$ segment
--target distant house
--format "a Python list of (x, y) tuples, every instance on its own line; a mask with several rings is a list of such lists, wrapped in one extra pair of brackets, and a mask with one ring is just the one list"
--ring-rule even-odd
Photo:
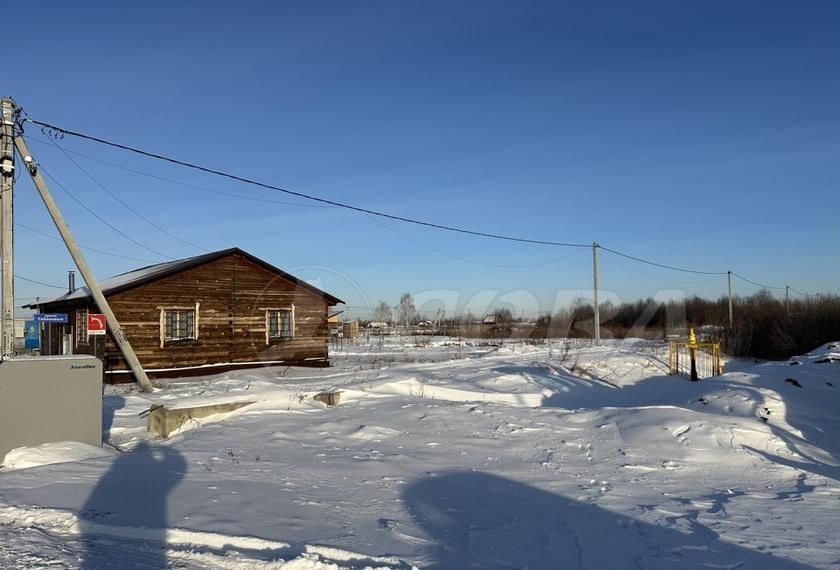
[(504, 312), (500, 313), (499, 312), (486, 315), (481, 322), (482, 334), (486, 334), (496, 338), (504, 338), (510, 336), (512, 329), (509, 313), (506, 316)]
[(721, 339), (723, 336), (725, 331), (724, 327), (716, 325), (702, 325), (695, 328), (696, 333), (700, 340), (705, 341), (715, 341)]
[(330, 334), (338, 334), (341, 330), (342, 326), (340, 316), (345, 311), (341, 310), (335, 310), (329, 312), (327, 318), (328, 327), (329, 327)]
[(344, 321), (342, 324), (342, 333), (344, 338), (350, 339), (354, 339), (359, 337), (359, 324), (360, 324), (358, 320), (354, 320), (352, 321)]
[[(329, 309), (343, 301), (238, 248), (233, 248), (195, 257), (145, 267), (104, 280), (100, 285), (135, 352), (150, 377), (176, 376), (275, 364), (328, 366)], [(104, 361), (107, 380), (130, 380), (131, 376), (127, 364), (110, 335), (98, 337), (87, 334), (87, 315), (100, 311), (87, 288), (81, 288), (57, 298), (26, 306), (42, 313), (67, 313), (68, 325), (42, 325), (43, 354), (59, 354), (70, 345), (75, 353), (95, 354)]]

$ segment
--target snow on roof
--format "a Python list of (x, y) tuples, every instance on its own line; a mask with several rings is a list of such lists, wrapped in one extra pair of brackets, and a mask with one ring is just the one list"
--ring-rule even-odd
[[(230, 254), (238, 253), (257, 263), (280, 273), (297, 284), (325, 297), (337, 304), (343, 301), (281, 270), (238, 248), (232, 248), (193, 257), (156, 264), (137, 269), (108, 278), (99, 282), (100, 289), (106, 294), (133, 287), (152, 280), (217, 259)], [(40, 301), (23, 306), (27, 308), (34, 308), (38, 306), (84, 299), (92, 297), (89, 287), (81, 287), (74, 291), (52, 299)]]

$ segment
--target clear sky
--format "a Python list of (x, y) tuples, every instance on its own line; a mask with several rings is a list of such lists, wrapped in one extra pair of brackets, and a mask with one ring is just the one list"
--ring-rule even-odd
[[(837, 291), (840, 278), (840, 3), (834, 1), (482, 2), (425, 1), (305, 2), (48, 2), (10, 8), (16, 22), (3, 34), (10, 61), (1, 89), (35, 118), (300, 191), (396, 214), (484, 231), (555, 241), (593, 242), (663, 263), (711, 271), (734, 270), (756, 281), (808, 291)], [(67, 137), (57, 142), (97, 181), (155, 224), (209, 251), (237, 245), (346, 299), (354, 311), (382, 299), (393, 305), (403, 291), (480, 311), (505, 301), (524, 311), (549, 310), (591, 289), (591, 251), (505, 243), (383, 221), (208, 176)], [(203, 252), (145, 223), (89, 179), (34, 126), (29, 125), (30, 147), (46, 171), (98, 214), (153, 250), (179, 259)], [(601, 254), (600, 278), (607, 299), (622, 300), (681, 292), (715, 297), (726, 292), (726, 278), (674, 273)], [(72, 264), (61, 243), (18, 226), (16, 233), (16, 274), (61, 285)], [(81, 244), (151, 262), (166, 260), (109, 230), (51, 182), (54, 194)], [(29, 181), (22, 175), (16, 187), (16, 222), (57, 236)], [(149, 263), (87, 251), (96, 275), (105, 277)], [(18, 280), (17, 297), (49, 296), (58, 291)], [(147, 174), (235, 195), (216, 194), (154, 178)], [(748, 294), (756, 287), (736, 281), (736, 292)]]

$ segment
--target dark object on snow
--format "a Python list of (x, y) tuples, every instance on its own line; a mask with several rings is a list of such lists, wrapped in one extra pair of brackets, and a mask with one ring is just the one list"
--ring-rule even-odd
[(801, 388), (802, 386), (796, 379), (790, 378), (788, 378), (784, 381), (791, 384), (797, 387)]
[(323, 392), (313, 396), (313, 400), (314, 399), (321, 402), (329, 406), (335, 406), (339, 404), (340, 400), (340, 392)]
[(816, 361), (814, 362), (817, 363), (827, 363), (840, 362), (840, 358), (839, 358), (833, 356), (829, 356)]
[(834, 384), (831, 382), (826, 381), (826, 385), (831, 386), (829, 387), (834, 387)]
[(802, 364), (798, 361), (794, 361), (790, 362), (791, 367), (792, 366), (794, 365), (798, 365)]
[[(759, 414), (758, 414), (760, 419), (765, 423), (767, 423), (772, 412), (769, 408), (765, 406)], [(766, 414), (767, 415), (762, 415), (762, 414)]]

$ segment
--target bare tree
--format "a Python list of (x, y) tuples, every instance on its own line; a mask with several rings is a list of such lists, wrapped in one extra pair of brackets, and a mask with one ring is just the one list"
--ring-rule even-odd
[(399, 305), (399, 320), (407, 326), (411, 325), (415, 312), (415, 305), (412, 296), (408, 293), (401, 294)]
[(373, 316), (375, 321), (380, 322), (388, 323), (391, 319), (391, 309), (389, 305), (384, 301), (380, 301), (377, 305), (374, 310)]

